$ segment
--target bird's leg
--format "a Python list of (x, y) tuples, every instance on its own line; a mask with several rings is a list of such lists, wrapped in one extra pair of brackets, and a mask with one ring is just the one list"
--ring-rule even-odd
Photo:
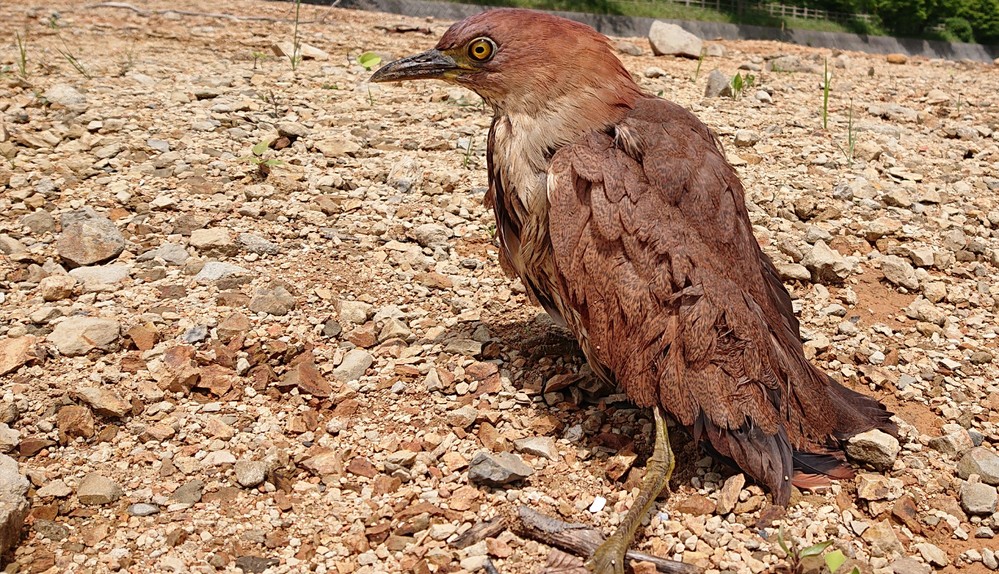
[(647, 462), (646, 471), (640, 490), (633, 505), (616, 531), (596, 549), (586, 564), (589, 571), (595, 574), (624, 574), (625, 555), (638, 528), (651, 511), (658, 496), (668, 484), (675, 465), (674, 455), (671, 449), (667, 425), (664, 419), (659, 406), (655, 406), (653, 410), (655, 425), (655, 444), (652, 457)]

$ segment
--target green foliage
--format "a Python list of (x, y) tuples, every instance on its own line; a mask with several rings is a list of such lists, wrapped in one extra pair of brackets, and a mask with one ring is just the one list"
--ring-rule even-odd
[(827, 567), (831, 573), (835, 574), (836, 570), (838, 570), (846, 560), (846, 558), (842, 551), (837, 549), (826, 554), (824, 558)]
[(755, 75), (747, 73), (745, 76), (737, 72), (732, 78), (730, 82), (730, 86), (732, 94), (732, 98), (735, 99), (742, 97), (745, 91), (751, 88), (755, 85), (756, 81)]
[(958, 17), (945, 18), (943, 23), (946, 31), (953, 35), (958, 41), (965, 42), (974, 42), (974, 36), (972, 27), (969, 21), (964, 18)]
[(829, 96), (831, 84), (831, 74), (828, 68), (828, 62), (824, 58), (823, 87), (823, 97), (822, 120), (823, 129), (828, 129), (828, 110)]
[(702, 48), (697, 62), (697, 66), (694, 74), (691, 80), (692, 83), (697, 81), (704, 60), (706, 55), (706, 49)]
[(57, 50), (71, 65), (75, 70), (87, 79), (93, 79), (92, 75), (79, 59), (72, 53), (64, 40), (63, 42), (63, 48), (57, 48)]
[(267, 176), (273, 167), (284, 164), (284, 162), (275, 158), (269, 158), (264, 156), (269, 149), (272, 142), (272, 139), (264, 139), (254, 145), (251, 149), (251, 155), (243, 157), (243, 160), (256, 166), (259, 174), (263, 177)]
[(22, 79), (27, 79), (27, 38), (21, 36), (20, 32), (15, 32), (15, 37), (18, 50), (18, 56), (16, 62), (19, 75)]
[(357, 62), (368, 71), (370, 71), (381, 62), (382, 58), (374, 52), (366, 51), (357, 57)]
[(301, 43), (299, 37), (300, 8), (301, 4), (301, 0), (295, 0), (295, 16), (294, 21), (293, 44), (292, 54), (289, 55), (290, 64), (293, 72), (297, 70), (297, 66), (301, 61)]

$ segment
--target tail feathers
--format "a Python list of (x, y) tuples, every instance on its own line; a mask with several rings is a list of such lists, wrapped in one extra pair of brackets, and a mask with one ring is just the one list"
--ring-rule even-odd
[(703, 436), (710, 447), (717, 455), (731, 462), (757, 481), (765, 485), (772, 493), (775, 504), (786, 506), (789, 502), (791, 490), (791, 479), (793, 475), (793, 458), (791, 446), (784, 429), (780, 428), (776, 434), (770, 435), (765, 433), (748, 418), (739, 429), (725, 429), (713, 423), (702, 412), (695, 422), (694, 433), (696, 441), (700, 442)]
[(822, 373), (828, 381), (826, 388), (831, 410), (836, 413), (833, 434), (837, 439), (845, 440), (854, 435), (876, 428), (897, 437), (898, 433), (898, 427), (890, 418), (893, 414), (881, 403), (875, 399), (852, 390), (844, 386)]
[(846, 465), (846, 463), (832, 454), (826, 454), (810, 453), (797, 451), (793, 453), (793, 459), (794, 469), (803, 474), (820, 475), (839, 480), (848, 479), (855, 477), (853, 469)]

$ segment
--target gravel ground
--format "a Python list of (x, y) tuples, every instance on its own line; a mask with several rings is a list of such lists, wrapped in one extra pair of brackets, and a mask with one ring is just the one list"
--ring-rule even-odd
[[(32, 0), (0, 4), (0, 390), (0, 520), (16, 520), (23, 492), (29, 511), (5, 572), (474, 572), (489, 558), (503, 574), (541, 572), (552, 557), (549, 547), (506, 531), (459, 550), (452, 542), (475, 524), (524, 506), (610, 532), (632, 501), (650, 449), (651, 418), (590, 378), (582, 361), (499, 268), (491, 215), (483, 208), (485, 135), (491, 117), (473, 94), (441, 84), (370, 85), (356, 57), (370, 49), (389, 59), (429, 48), (450, 23), (303, 5), (298, 34), (318, 52), (293, 67), (271, 47), (294, 41), (293, 6), (252, 0), (225, 2), (224, 11), (256, 20), (206, 17), (221, 7), (199, 0), (137, 2), (142, 11)], [(776, 541), (779, 526), (800, 546), (831, 540), (864, 573), (986, 572), (998, 569), (999, 400), (996, 355), (999, 248), (999, 101), (996, 66), (834, 52), (768, 42), (715, 42), (704, 61), (652, 56), (645, 39), (629, 39), (620, 56), (645, 88), (689, 107), (717, 131), (744, 180), (757, 237), (792, 289), (810, 357), (844, 383), (875, 395), (897, 413), (899, 441), (875, 434), (851, 444), (859, 475), (824, 492), (796, 493), (785, 516), (775, 511), (757, 486), (703, 456), (681, 430), (672, 434), (680, 461), (671, 489), (636, 544), (645, 551), (723, 572), (786, 571), (788, 560)], [(754, 78), (738, 97), (704, 97), (711, 70)], [(827, 129), (823, 128), (823, 65), (831, 72)], [(23, 78), (15, 36), (22, 36), (26, 64)], [(826, 572), (824, 565), (806, 561), (804, 572)]]

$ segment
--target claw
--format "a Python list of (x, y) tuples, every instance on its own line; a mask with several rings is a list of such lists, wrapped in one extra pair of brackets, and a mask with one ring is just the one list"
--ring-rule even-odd
[(634, 537), (639, 526), (654, 508), (656, 498), (668, 485), (675, 461), (669, 442), (668, 429), (659, 407), (654, 407), (654, 412), (656, 440), (653, 455), (649, 460), (640, 491), (634, 503), (615, 533), (597, 548), (586, 564), (587, 569), (594, 574), (624, 574), (626, 552)]

